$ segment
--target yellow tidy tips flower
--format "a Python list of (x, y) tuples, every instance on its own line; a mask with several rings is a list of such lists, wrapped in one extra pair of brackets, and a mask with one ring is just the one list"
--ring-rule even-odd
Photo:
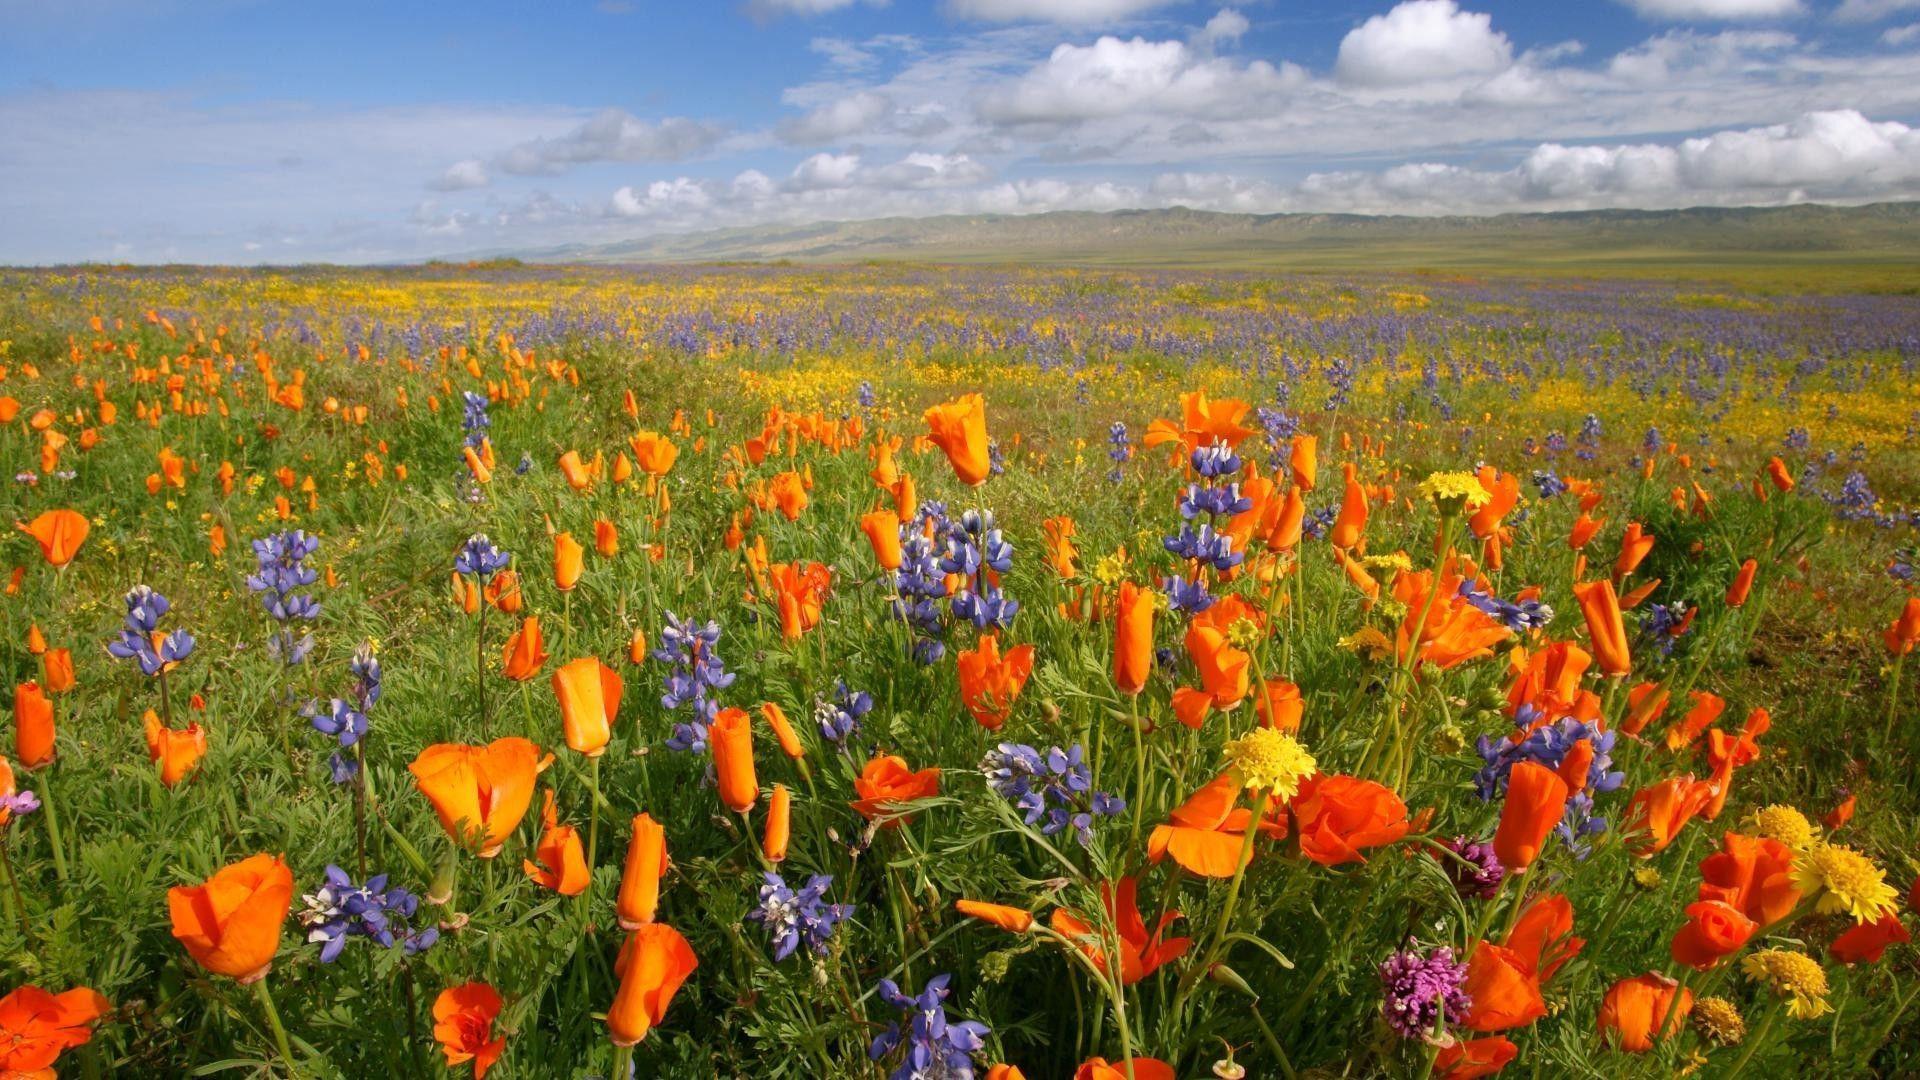
[(1110, 587), (1118, 585), (1125, 575), (1126, 561), (1121, 553), (1115, 552), (1098, 558), (1093, 568), (1093, 576), (1095, 581), (1102, 585)]
[(1229, 763), (1246, 788), (1290, 800), (1297, 793), (1301, 782), (1315, 774), (1319, 766), (1311, 753), (1293, 737), (1274, 728), (1258, 727), (1244, 737), (1227, 742), (1225, 752)]
[(1797, 1019), (1814, 1019), (1832, 1010), (1826, 999), (1829, 987), (1826, 975), (1819, 963), (1803, 953), (1778, 948), (1756, 951), (1742, 960), (1741, 967), (1747, 977), (1763, 985), (1777, 997), (1785, 998), (1787, 1014)]
[(1456, 515), (1465, 510), (1476, 509), (1489, 501), (1492, 497), (1475, 475), (1467, 472), (1437, 472), (1430, 475), (1417, 486), (1416, 493), (1433, 503), (1444, 515)]
[(1885, 881), (1884, 872), (1865, 856), (1845, 846), (1817, 841), (1797, 854), (1795, 862), (1795, 885), (1805, 895), (1819, 895), (1815, 909), (1820, 914), (1850, 913), (1858, 923), (1873, 923), (1896, 909), (1899, 893)]
[(1792, 806), (1781, 804), (1772, 804), (1754, 811), (1746, 820), (1746, 826), (1757, 835), (1778, 841), (1796, 850), (1804, 849), (1815, 841), (1815, 833), (1812, 825), (1805, 815)]
[(1405, 552), (1397, 551), (1389, 554), (1365, 556), (1362, 560), (1363, 566), (1370, 570), (1382, 570), (1411, 571), (1413, 567), (1411, 559)]
[(1715, 1044), (1725, 1046), (1738, 1045), (1746, 1035), (1745, 1021), (1737, 1006), (1724, 998), (1710, 996), (1697, 999), (1691, 1017), (1694, 1025), (1702, 1037)]
[(1375, 627), (1367, 626), (1340, 639), (1337, 643), (1339, 647), (1355, 653), (1370, 661), (1380, 661), (1392, 652), (1393, 647), (1391, 642), (1382, 631)]

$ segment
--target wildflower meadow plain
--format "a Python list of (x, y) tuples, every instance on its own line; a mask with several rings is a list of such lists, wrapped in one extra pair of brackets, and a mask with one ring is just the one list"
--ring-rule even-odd
[(71, 269), (0, 272), (0, 658), (5, 678), (0, 750), (0, 1072), (8, 1076), (1186, 1078), (1350, 1076), (1911, 1076), (1920, 1073), (1919, 887), (1920, 297), (1680, 280), (858, 267), (572, 268), (499, 263), (378, 270)]

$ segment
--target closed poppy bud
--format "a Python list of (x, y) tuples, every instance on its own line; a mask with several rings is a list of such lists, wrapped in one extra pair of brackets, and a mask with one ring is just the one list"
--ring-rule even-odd
[(556, 534), (553, 562), (554, 579), (557, 588), (563, 592), (571, 591), (582, 577), (584, 549), (567, 531)]
[(1117, 688), (1129, 694), (1138, 694), (1143, 690), (1152, 669), (1154, 655), (1153, 638), (1154, 597), (1152, 592), (1127, 581), (1121, 583), (1118, 596), (1113, 679)]
[(630, 843), (627, 849), (617, 900), (616, 912), (621, 928), (631, 930), (655, 920), (661, 881), (668, 867), (668, 856), (663, 827), (646, 812), (632, 818)]
[(1685, 908), (1688, 920), (1676, 934), (1670, 945), (1670, 953), (1676, 962), (1704, 972), (1745, 946), (1758, 928), (1758, 924), (1739, 909), (1722, 901), (1702, 900)]
[(586, 863), (581, 839), (575, 826), (559, 824), (553, 791), (549, 788), (545, 793), (542, 815), (543, 831), (534, 850), (538, 861), (523, 860), (523, 871), (536, 883), (561, 895), (574, 896), (584, 892), (591, 880), (591, 873)]
[(86, 517), (71, 509), (58, 509), (44, 512), (34, 518), (31, 522), (18, 524), (19, 529), (32, 537), (38, 545), (46, 563), (56, 569), (70, 564), (87, 537), (90, 526)]
[(945, 454), (959, 479), (968, 486), (976, 486), (984, 482), (992, 472), (984, 400), (981, 394), (973, 393), (927, 409), (923, 417), (929, 428), (929, 437)]
[(865, 534), (880, 566), (889, 572), (898, 570), (902, 560), (902, 550), (899, 532), (899, 520), (893, 511), (879, 510), (861, 515), (860, 527)]
[(763, 852), (770, 863), (778, 863), (786, 859), (790, 835), (791, 794), (784, 785), (775, 784), (770, 798), (763, 840)]
[(408, 766), (420, 791), (430, 800), (444, 829), (457, 843), (477, 845), (480, 858), (496, 857), (531, 805), (538, 773), (544, 766), (537, 745), (521, 737), (506, 737), (484, 746), (438, 744), (424, 748)]
[(48, 649), (48, 643), (44, 635), (36, 623), (30, 625), (27, 637), (27, 650), (30, 655), (39, 656), (44, 655)]
[(623, 682), (618, 674), (594, 656), (571, 661), (557, 669), (551, 680), (561, 709), (566, 744), (572, 749), (588, 757), (597, 757), (604, 753), (610, 738), (611, 724), (617, 714), (623, 691)]
[(47, 650), (43, 658), (45, 669), (47, 692), (55, 694), (64, 693), (73, 689), (76, 684), (71, 650), (64, 648), (56, 648)]
[(1332, 546), (1343, 550), (1354, 548), (1361, 540), (1367, 523), (1368, 507), (1365, 492), (1357, 480), (1350, 475), (1346, 482), (1341, 508), (1328, 534)]
[(1476, 1080), (1499, 1073), (1518, 1055), (1518, 1046), (1503, 1036), (1494, 1035), (1470, 1040), (1454, 1040), (1451, 1044), (1439, 1050), (1435, 1060), (1435, 1074), (1442, 1080)]
[(281, 928), (287, 916), (293, 894), (293, 874), (279, 856), (260, 854), (221, 869), (202, 885), (173, 887), (167, 893), (172, 936), (181, 942), (193, 959), (210, 972), (251, 983), (267, 975), (280, 942)]
[(1629, 522), (1622, 537), (1620, 551), (1614, 567), (1613, 578), (1617, 582), (1633, 572), (1651, 551), (1656, 539), (1653, 535), (1646, 533), (1639, 522)]
[(1569, 785), (1551, 769), (1532, 761), (1522, 761), (1512, 768), (1500, 821), (1494, 840), (1495, 851), (1503, 866), (1514, 872), (1525, 872), (1537, 857), (1546, 838), (1563, 816), (1569, 796)]
[(488, 584), (485, 591), (487, 602), (505, 614), (517, 614), (523, 610), (524, 602), (517, 570), (505, 569), (496, 574)]
[(544, 649), (543, 637), (538, 616), (529, 616), (508, 640), (503, 653), (503, 669), (506, 677), (515, 681), (525, 681), (537, 675), (550, 656)]
[(55, 755), (55, 730), (53, 705), (36, 681), (17, 684), (13, 701), (16, 741), (16, 758), (26, 770), (36, 770), (52, 763)]
[(1032, 927), (1036, 919), (1030, 912), (1019, 908), (965, 899), (956, 900), (955, 907), (960, 913), (1017, 934), (1027, 933)]
[(1569, 547), (1576, 551), (1583, 550), (1604, 525), (1604, 520), (1596, 520), (1583, 510), (1573, 524), (1569, 537)]
[(1587, 784), (1591, 765), (1595, 755), (1591, 739), (1582, 739), (1575, 742), (1567, 751), (1555, 771), (1567, 785), (1571, 794), (1579, 794)]
[(1750, 558), (1743, 562), (1725, 596), (1727, 606), (1737, 608), (1743, 606), (1749, 597), (1757, 571), (1757, 560)]
[[(1611, 1036), (1620, 1049), (1634, 1053), (1645, 1053), (1653, 1048), (1657, 1031), (1663, 1032), (1658, 1038), (1669, 1038), (1680, 1030), (1693, 1005), (1693, 992), (1679, 987), (1675, 981), (1656, 972), (1617, 981), (1606, 993), (1597, 1017), (1600, 1033)], [(1673, 999), (1677, 991), (1679, 1002)]]
[(1845, 798), (1823, 817), (1823, 824), (1830, 831), (1836, 831), (1843, 827), (1851, 821), (1854, 815), (1858, 797), (1849, 793)]
[(628, 651), (628, 658), (631, 664), (638, 665), (645, 661), (648, 651), (648, 645), (646, 633), (643, 628), (635, 628), (630, 639)]
[(568, 450), (559, 458), (559, 467), (568, 486), (576, 491), (583, 491), (592, 485), (592, 475), (577, 450)]
[(452, 595), (455, 603), (467, 614), (472, 614), (478, 611), (481, 600), (480, 590), (472, 581), (456, 571), (451, 578)]
[(1293, 734), (1298, 732), (1303, 717), (1304, 701), (1297, 685), (1283, 678), (1268, 678), (1255, 701), (1255, 709), (1262, 726), (1274, 728), (1284, 733)]
[(616, 1047), (631, 1046), (641, 1041), (662, 1018), (681, 985), (699, 964), (690, 944), (672, 927), (653, 922), (631, 931), (616, 965), (620, 975), (619, 988), (606, 1016), (612, 1041)]
[(1786, 465), (1778, 456), (1771, 457), (1767, 465), (1767, 471), (1770, 481), (1775, 488), (1783, 494), (1792, 491), (1795, 485), (1795, 481), (1788, 470)]
[(1588, 629), (1593, 653), (1605, 675), (1622, 676), (1631, 672), (1631, 658), (1627, 635), (1617, 595), (1611, 580), (1602, 580), (1574, 585), (1572, 590), (1581, 609)]
[(595, 547), (597, 554), (603, 557), (611, 558), (617, 555), (619, 547), (618, 530), (613, 523), (605, 519), (597, 519), (594, 527)]
[(1920, 595), (1908, 598), (1901, 612), (1882, 637), (1889, 653), (1896, 657), (1904, 656), (1914, 650), (1916, 643), (1920, 643)]
[(492, 471), (471, 446), (463, 447), (462, 454), (464, 460), (475, 480), (482, 485), (489, 484), (492, 478)]
[(184, 730), (177, 731), (167, 728), (153, 710), (148, 709), (143, 716), (146, 744), (150, 759), (156, 764), (161, 782), (167, 788), (175, 787), (196, 769), (207, 748), (205, 732), (196, 722)]
[(709, 736), (718, 791), (721, 801), (734, 812), (746, 814), (757, 801), (759, 792), (754, 766), (750, 720), (744, 712), (736, 708), (720, 710), (709, 727)]
[(506, 1036), (493, 1037), (493, 1026), (503, 1006), (502, 998), (493, 987), (481, 982), (472, 982), (442, 990), (433, 1004), (434, 1036), (443, 1051), (449, 1068), (471, 1062), (474, 1080), (482, 1080), (504, 1052)]
[(1311, 491), (1315, 488), (1317, 473), (1317, 435), (1295, 435), (1291, 443), (1289, 461), (1293, 487), (1303, 491)]
[(761, 713), (775, 735), (777, 741), (783, 752), (790, 758), (798, 759), (804, 756), (805, 751), (796, 731), (779, 705), (773, 702), (764, 702), (760, 708)]

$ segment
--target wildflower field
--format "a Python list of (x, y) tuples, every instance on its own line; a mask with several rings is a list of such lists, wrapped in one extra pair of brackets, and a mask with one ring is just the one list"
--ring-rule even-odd
[(1, 541), (0, 1072), (8, 1076), (1187, 1078), (1346, 1076), (1911, 1076), (1920, 1073), (1919, 794), (1920, 296), (1807, 293), (1718, 282), (910, 267), (579, 268), (481, 264), (384, 270), (0, 270)]

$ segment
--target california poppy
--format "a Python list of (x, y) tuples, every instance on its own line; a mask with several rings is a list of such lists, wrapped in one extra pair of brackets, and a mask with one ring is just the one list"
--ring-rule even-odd
[(537, 675), (550, 656), (545, 650), (539, 616), (527, 616), (520, 627), (510, 636), (503, 650), (503, 672), (507, 678), (516, 681), (525, 681)]
[(1613, 570), (1613, 580), (1617, 583), (1632, 573), (1652, 550), (1656, 539), (1653, 535), (1646, 532), (1638, 521), (1627, 524), (1622, 537), (1620, 551)]
[(1170, 1065), (1157, 1059), (1142, 1057), (1134, 1057), (1118, 1063), (1109, 1063), (1106, 1059), (1095, 1057), (1081, 1064), (1075, 1072), (1073, 1080), (1130, 1080), (1176, 1080), (1176, 1074)]
[(1559, 824), (1569, 798), (1568, 784), (1555, 771), (1533, 761), (1520, 761), (1510, 771), (1504, 806), (1494, 841), (1495, 851), (1503, 866), (1514, 872), (1525, 872), (1537, 857), (1548, 834)]
[(0, 1075), (11, 1077), (53, 1076), (52, 1066), (64, 1050), (87, 1044), (92, 1036), (94, 1023), (112, 1007), (103, 996), (90, 988), (76, 988), (56, 995), (38, 987), (25, 984), (0, 999)]
[[(1245, 832), (1253, 824), (1254, 810), (1236, 805), (1244, 783), (1230, 770), (1209, 782), (1171, 812), (1169, 824), (1155, 826), (1148, 838), (1148, 858), (1154, 864), (1170, 854), (1183, 869), (1200, 876), (1218, 879), (1230, 878), (1253, 854), (1246, 851)], [(1270, 839), (1283, 839), (1287, 833), (1284, 820), (1275, 820), (1263, 813), (1257, 827)]]
[(623, 692), (623, 681), (618, 673), (595, 657), (585, 657), (571, 661), (554, 671), (552, 682), (562, 716), (565, 741), (569, 748), (590, 758), (603, 755), (610, 739), (611, 725), (617, 714)]
[(1317, 475), (1317, 435), (1299, 434), (1292, 439), (1289, 450), (1289, 466), (1293, 487), (1301, 491), (1313, 491)]
[(1498, 1035), (1468, 1040), (1455, 1040), (1449, 1045), (1439, 1050), (1435, 1062), (1436, 1075), (1442, 1080), (1473, 1080), (1494, 1075), (1503, 1069), (1518, 1055), (1517, 1045), (1503, 1036)]
[(586, 863), (582, 840), (576, 827), (559, 823), (553, 790), (545, 790), (542, 812), (543, 831), (534, 851), (538, 861), (523, 860), (523, 870), (535, 883), (566, 896), (578, 895), (586, 889), (591, 879), (591, 872)]
[(53, 705), (36, 681), (29, 681), (16, 685), (13, 702), (16, 743), (16, 758), (22, 767), (31, 772), (53, 763), (56, 751), (54, 713)]
[(1398, 842), (1410, 829), (1406, 806), (1397, 794), (1383, 785), (1351, 776), (1319, 774), (1305, 780), (1289, 805), (1297, 821), (1301, 854), (1321, 865), (1334, 866), (1364, 860), (1363, 849)]
[(1469, 957), (1465, 988), (1472, 1000), (1463, 1025), (1476, 1032), (1496, 1032), (1530, 1024), (1547, 1014), (1538, 975), (1526, 958), (1513, 949), (1482, 940), (1476, 943)]
[(678, 448), (670, 439), (652, 431), (641, 431), (630, 438), (629, 445), (633, 451), (636, 464), (643, 470), (656, 477), (663, 476), (669, 472), (677, 459)]
[(699, 964), (690, 944), (672, 927), (659, 923), (647, 923), (630, 932), (616, 963), (616, 972), (620, 977), (619, 988), (606, 1016), (614, 1046), (631, 1046), (641, 1041), (662, 1019), (678, 989)]
[(17, 524), (20, 530), (29, 534), (36, 542), (46, 563), (58, 569), (70, 563), (87, 537), (90, 526), (85, 516), (71, 509), (57, 509), (41, 513), (30, 522)]
[(619, 548), (618, 528), (613, 523), (605, 519), (597, 519), (594, 524), (594, 540), (596, 553), (601, 557), (610, 558), (617, 556)]
[(1665, 780), (1635, 792), (1628, 805), (1624, 829), (1630, 851), (1644, 858), (1664, 850), (1678, 835), (1682, 828), (1708, 805), (1715, 792), (1714, 784), (1698, 781), (1689, 775)]
[(1017, 934), (1027, 933), (1034, 926), (1035, 919), (1032, 913), (1020, 908), (965, 899), (955, 901), (955, 907), (960, 913)]
[(992, 472), (985, 412), (984, 398), (979, 393), (971, 393), (954, 400), (928, 408), (923, 415), (931, 439), (945, 454), (961, 482), (969, 486), (976, 486), (984, 482)]
[(584, 571), (584, 548), (567, 532), (559, 532), (554, 539), (553, 571), (556, 587), (563, 592), (571, 591), (578, 583)]
[(646, 813), (639, 813), (632, 820), (630, 841), (626, 853), (616, 904), (616, 913), (622, 929), (631, 930), (655, 920), (661, 881), (669, 866), (667, 847), (662, 826)]
[(250, 983), (266, 976), (279, 946), (281, 929), (287, 916), (293, 894), (293, 874), (279, 856), (260, 854), (223, 868), (201, 885), (172, 887), (167, 893), (172, 936), (181, 942), (193, 959), (208, 971)]
[[(1617, 981), (1606, 993), (1599, 1011), (1598, 1026), (1602, 1034), (1610, 1033), (1620, 1049), (1635, 1053), (1645, 1053), (1653, 1048), (1656, 1030), (1662, 1031), (1660, 1038), (1670, 1037), (1680, 1030), (1693, 1005), (1693, 992), (1681, 988), (1671, 979), (1655, 972)], [(1679, 995), (1678, 1003), (1674, 999), (1677, 990)]]
[(1118, 589), (1113, 678), (1116, 687), (1128, 694), (1138, 694), (1143, 690), (1152, 669), (1154, 656), (1153, 627), (1155, 596), (1150, 590), (1141, 588), (1130, 581), (1123, 581)]
[(1235, 447), (1253, 432), (1239, 422), (1252, 409), (1248, 403), (1234, 399), (1210, 399), (1206, 391), (1196, 390), (1181, 394), (1182, 417), (1178, 425), (1165, 419), (1156, 419), (1149, 424), (1142, 441), (1149, 448), (1176, 441), (1180, 441), (1188, 452), (1216, 443), (1222, 443), (1229, 447)]
[(1875, 922), (1860, 923), (1850, 927), (1831, 943), (1828, 951), (1833, 958), (1845, 964), (1877, 963), (1889, 946), (1910, 941), (1911, 935), (1896, 912), (1889, 912)]
[(1757, 560), (1749, 558), (1742, 563), (1728, 589), (1724, 599), (1727, 606), (1735, 608), (1743, 606), (1749, 597), (1757, 572)]
[[(1165, 936), (1166, 928), (1181, 916), (1177, 911), (1163, 912), (1150, 934), (1138, 909), (1136, 879), (1124, 876), (1115, 888), (1104, 881), (1101, 886), (1102, 903), (1119, 939), (1121, 984), (1130, 986), (1185, 953), (1192, 943), (1190, 937), (1169, 938)], [(1056, 908), (1049, 923), (1056, 933), (1080, 943), (1081, 951), (1103, 972), (1108, 971), (1105, 936), (1067, 908)]]
[(805, 750), (796, 731), (779, 705), (773, 702), (765, 702), (760, 707), (761, 714), (767, 722), (783, 752), (790, 758), (798, 759), (804, 756)]
[(746, 713), (736, 707), (719, 710), (708, 730), (718, 791), (722, 803), (737, 813), (747, 813), (757, 802), (759, 792), (754, 765), (751, 722)]
[(1196, 620), (1189, 627), (1185, 637), (1186, 648), (1201, 678), (1202, 685), (1215, 708), (1228, 709), (1237, 705), (1248, 695), (1252, 658), (1249, 653), (1231, 644), (1227, 632)]
[(531, 806), (537, 774), (543, 767), (538, 746), (521, 737), (505, 737), (484, 746), (437, 744), (423, 749), (408, 767), (420, 791), (430, 800), (444, 829), (457, 843), (473, 843), (483, 859), (497, 855)]
[(902, 551), (899, 518), (892, 510), (877, 510), (862, 515), (858, 522), (867, 539), (881, 568), (889, 572), (898, 570), (902, 561)]
[(575, 491), (584, 491), (592, 485), (592, 474), (577, 450), (567, 450), (559, 459), (558, 464), (567, 485)]
[(776, 864), (786, 859), (790, 837), (791, 793), (785, 785), (776, 783), (773, 787), (769, 802), (763, 837), (763, 853), (769, 862)]
[(974, 649), (960, 652), (955, 656), (962, 703), (981, 726), (989, 730), (998, 730), (1005, 724), (1033, 669), (1034, 646), (1029, 643), (1014, 647), (1003, 658), (1000, 654), (996, 634), (983, 634)]
[(1261, 724), (1290, 734), (1298, 732), (1303, 717), (1304, 709), (1304, 700), (1297, 685), (1283, 678), (1268, 678), (1255, 699), (1255, 710)]
[(1795, 881), (1795, 859), (1792, 849), (1775, 839), (1728, 832), (1722, 838), (1721, 849), (1700, 862), (1701, 883), (1698, 891), (1700, 899), (1723, 901), (1738, 909), (1763, 930), (1789, 916), (1800, 903), (1801, 893)]
[(1368, 516), (1368, 505), (1364, 489), (1353, 476), (1347, 478), (1340, 511), (1327, 535), (1332, 546), (1341, 549), (1351, 549), (1358, 545), (1364, 533)]
[(196, 769), (207, 748), (205, 731), (195, 722), (183, 730), (174, 730), (166, 727), (153, 710), (147, 710), (144, 715), (145, 739), (150, 759), (157, 764), (160, 782), (169, 789), (176, 786)]
[(449, 1068), (471, 1061), (474, 1080), (481, 1080), (504, 1052), (506, 1038), (493, 1036), (493, 1026), (504, 1004), (497, 991), (485, 982), (471, 982), (443, 990), (436, 998), (433, 1007), (434, 1037), (441, 1046)]
[(1572, 590), (1580, 607), (1588, 629), (1593, 653), (1599, 662), (1601, 671), (1608, 676), (1622, 676), (1631, 672), (1631, 659), (1627, 635), (1616, 592), (1611, 580), (1600, 580), (1574, 585)]
[(1758, 929), (1758, 925), (1738, 908), (1719, 900), (1699, 900), (1685, 909), (1688, 920), (1675, 935), (1670, 946), (1670, 953), (1675, 961), (1701, 971), (1709, 970), (1745, 946)]
[(1920, 596), (1910, 596), (1901, 611), (1882, 637), (1889, 653), (1896, 657), (1903, 656), (1913, 651), (1916, 644), (1920, 642)]
[(938, 795), (941, 769), (935, 767), (914, 772), (901, 757), (890, 755), (880, 755), (869, 759), (855, 783), (855, 791), (859, 798), (852, 803), (853, 808), (870, 821), (878, 821), (883, 828), (896, 827), (906, 818), (898, 815), (901, 804)]

